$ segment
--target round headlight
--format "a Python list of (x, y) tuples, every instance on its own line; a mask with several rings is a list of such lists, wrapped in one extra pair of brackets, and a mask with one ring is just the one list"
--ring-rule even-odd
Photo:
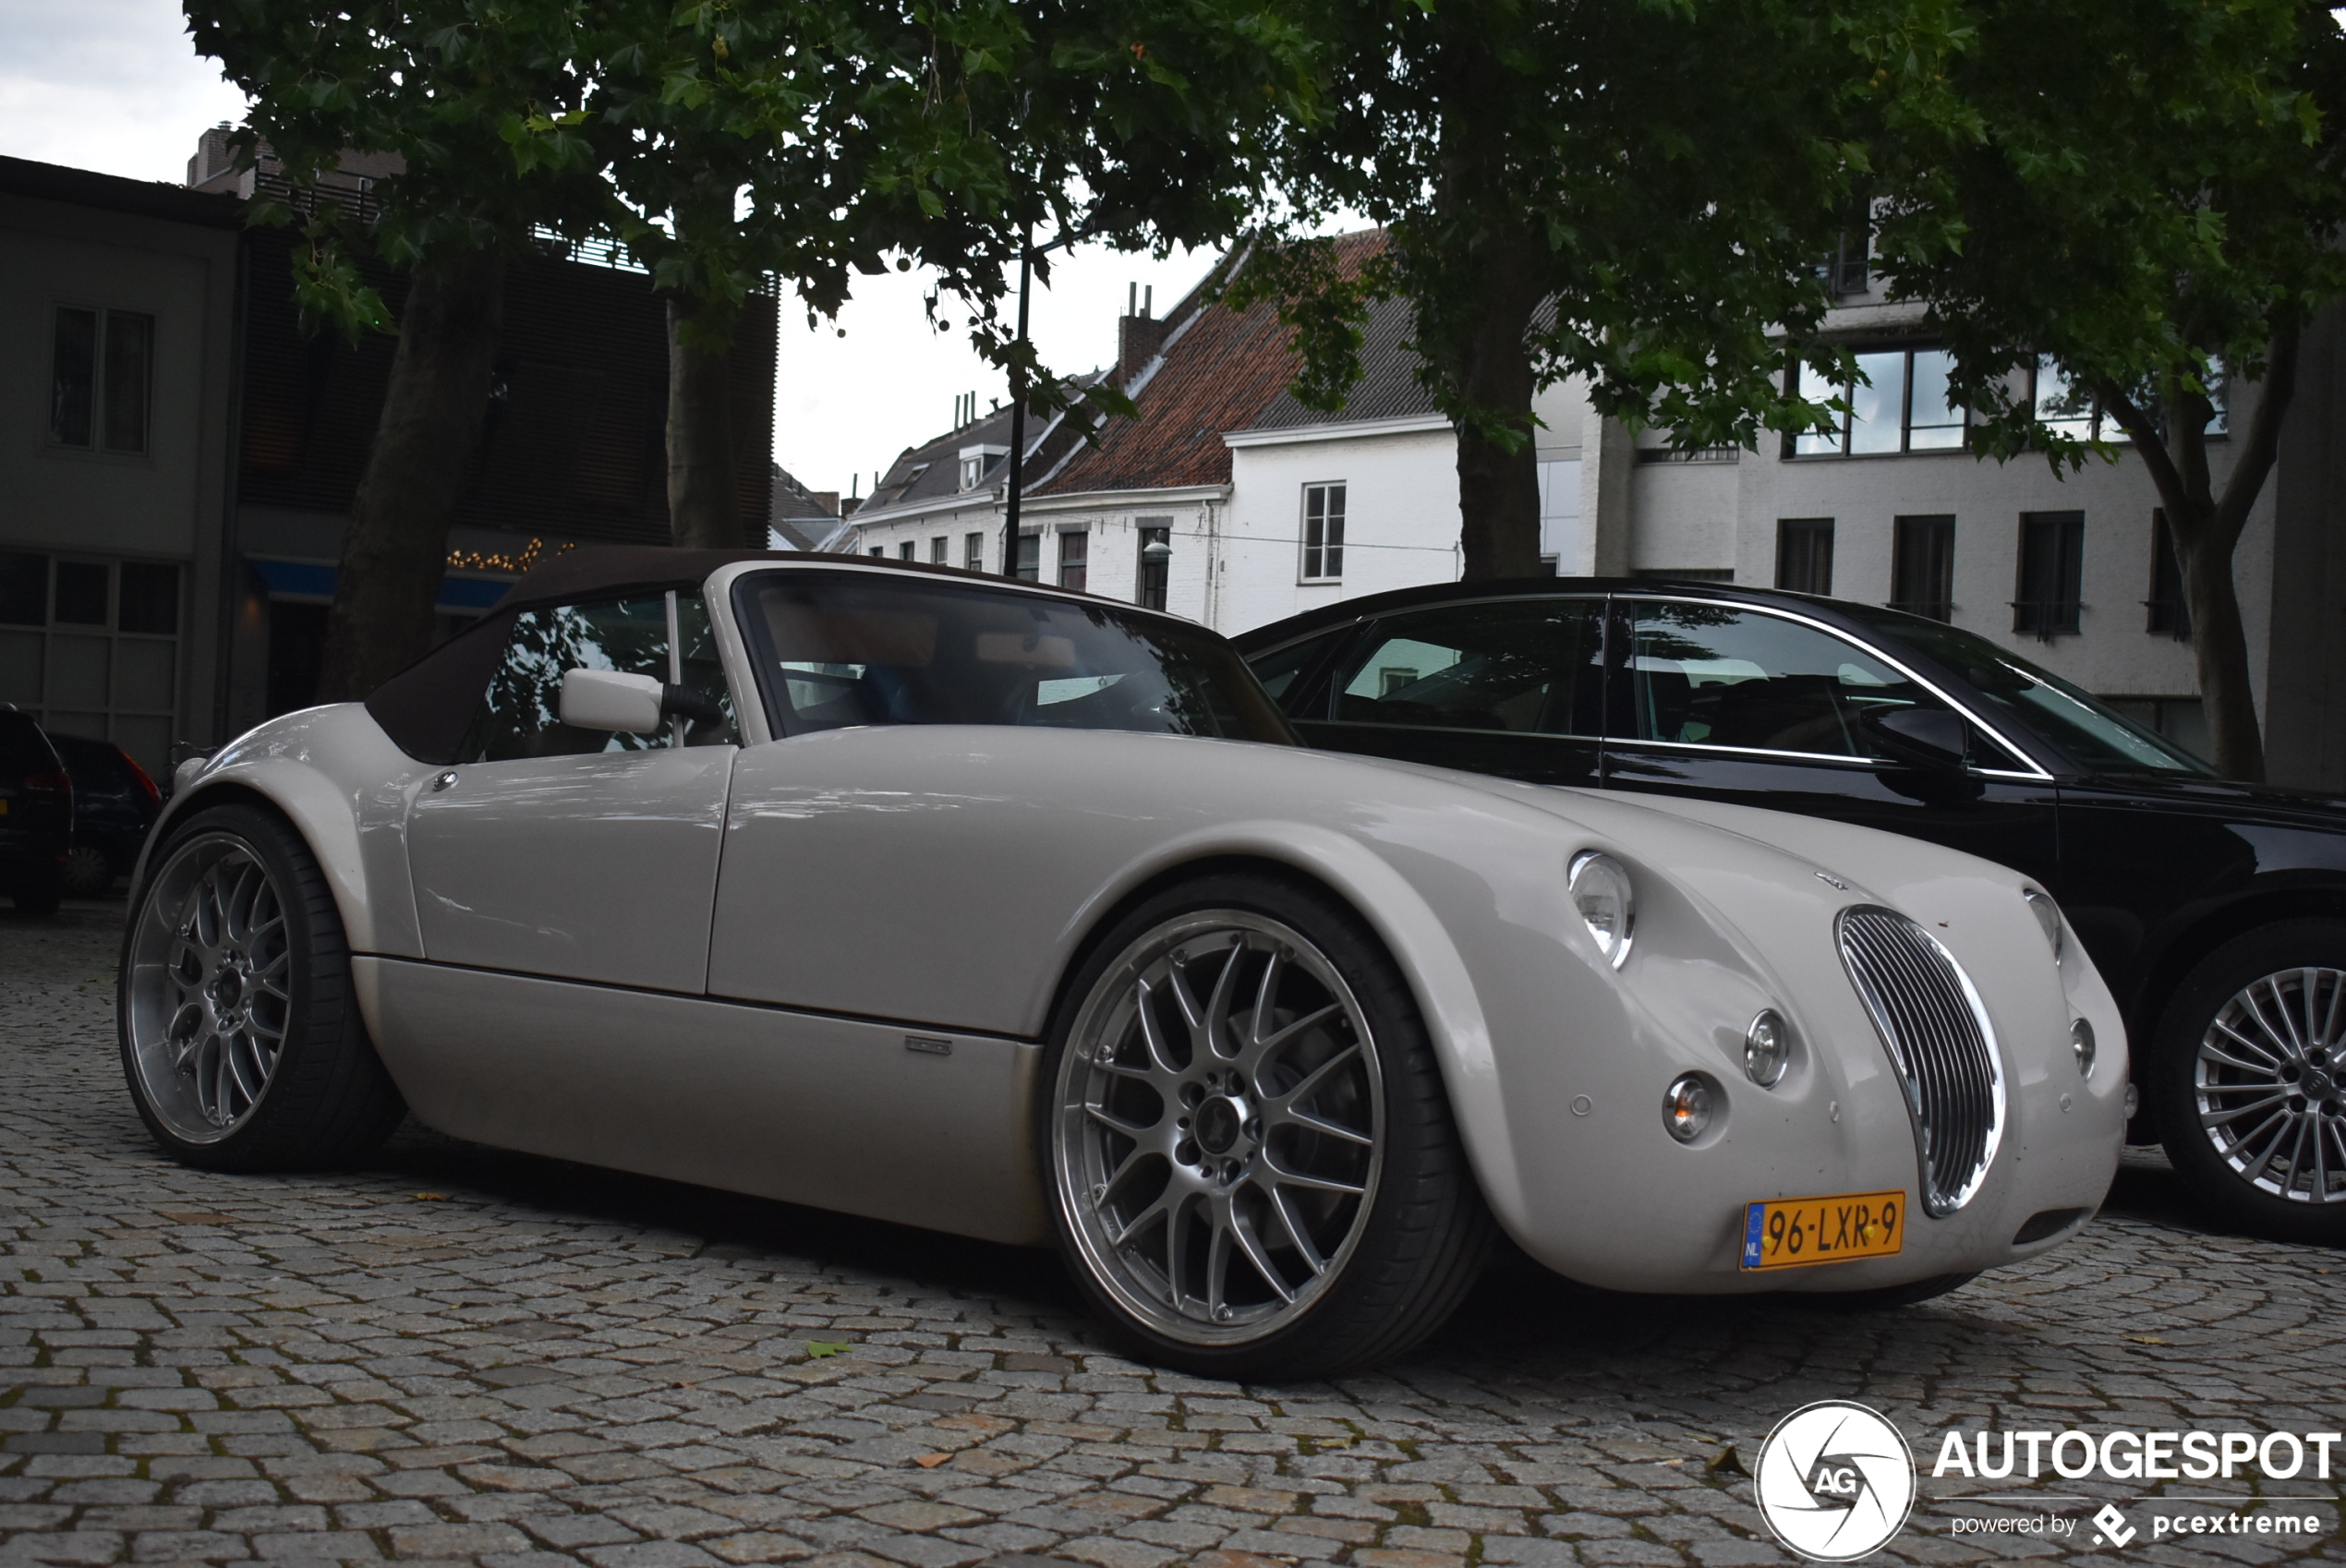
[(2023, 898), (2042, 930), (2050, 947), (2057, 964), (2061, 962), (2064, 955), (2064, 923), (2057, 905), (2050, 896), (2033, 887), (2024, 887)]
[(2097, 1043), (2095, 1032), (2089, 1020), (2080, 1017), (2073, 1022), (2070, 1032), (2073, 1053), (2080, 1077), (2089, 1077), (2096, 1058)]
[(1634, 896), (1628, 873), (1616, 860), (1600, 851), (1585, 850), (1571, 861), (1567, 879), (1571, 898), (1599, 950), (1617, 969), (1626, 959), (1634, 933)]
[(1710, 1083), (1699, 1074), (1683, 1074), (1673, 1081), (1665, 1092), (1663, 1114), (1665, 1127), (1673, 1138), (1683, 1143), (1691, 1142), (1701, 1136), (1711, 1125), (1717, 1098)]
[(1788, 1031), (1784, 1019), (1772, 1009), (1765, 1009), (1753, 1019), (1747, 1032), (1744, 1058), (1747, 1074), (1754, 1083), (1764, 1088), (1771, 1088), (1780, 1081), (1788, 1064), (1790, 1050)]

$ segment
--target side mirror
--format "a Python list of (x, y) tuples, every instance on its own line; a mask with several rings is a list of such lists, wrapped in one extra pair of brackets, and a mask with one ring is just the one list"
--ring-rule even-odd
[(589, 730), (650, 734), (663, 724), (663, 682), (652, 677), (603, 670), (574, 669), (563, 673), (560, 696), (560, 718), (563, 724)]
[(1859, 725), (1875, 746), (1891, 760), (1917, 769), (1936, 773), (1962, 773), (1969, 763), (1969, 730), (1962, 717), (1943, 708), (1909, 707), (1886, 710), (1868, 708), (1860, 713)]

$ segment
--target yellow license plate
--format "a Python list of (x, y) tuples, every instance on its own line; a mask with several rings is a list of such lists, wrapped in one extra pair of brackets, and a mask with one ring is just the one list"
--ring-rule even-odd
[(1904, 1191), (1871, 1193), (1757, 1201), (1747, 1204), (1740, 1267), (1747, 1272), (1804, 1267), (1900, 1253), (1907, 1208)]

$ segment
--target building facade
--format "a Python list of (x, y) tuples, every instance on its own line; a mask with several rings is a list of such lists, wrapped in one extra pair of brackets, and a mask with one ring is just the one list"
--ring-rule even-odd
[[(1673, 576), (1782, 587), (1903, 607), (1975, 631), (2102, 696), (2187, 747), (2206, 748), (2188, 617), (2151, 479), (2122, 438), (2073, 473), (2034, 456), (1996, 464), (1969, 450), (1965, 413), (1946, 404), (1947, 363), (1917, 308), (1890, 301), (1855, 269), (1841, 270), (1845, 293), (1827, 329), (1856, 353), (1868, 383), (1843, 389), (1853, 409), (1837, 432), (1688, 453), (1595, 413), (1578, 383), (1551, 387), (1535, 403), (1543, 558), (1565, 575)], [(1056, 450), (1031, 456), (1022, 517), (1026, 574), (1179, 612), (1232, 634), (1333, 600), (1458, 576), (1456, 437), (1417, 383), (1399, 307), (1380, 308), (1365, 332), (1362, 380), (1334, 416), (1305, 409), (1286, 391), (1296, 359), (1267, 307), (1237, 313), (1214, 303), (1219, 271), (1167, 317), (1156, 352), (1114, 371), (1140, 410), (1084, 443), (1055, 427)], [(2276, 469), (2256, 502), (2233, 562), (2275, 781), (2346, 790), (2346, 311), (2332, 309), (2310, 331)], [(878, 496), (841, 531), (842, 547), (998, 571), (1004, 496), (998, 477), (936, 495)], [(2048, 369), (2032, 380), (2041, 416), (2081, 434), (2111, 436)], [(2223, 425), (2246, 429), (2262, 390), (2248, 382), (2226, 388)], [(926, 464), (995, 434), (974, 426), (918, 449)], [(2229, 478), (2235, 443), (2220, 427), (2209, 442), (2214, 483)]]

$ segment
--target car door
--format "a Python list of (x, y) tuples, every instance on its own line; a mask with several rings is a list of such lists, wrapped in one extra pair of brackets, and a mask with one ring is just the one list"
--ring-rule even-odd
[(1544, 784), (1592, 786), (1598, 782), (1603, 720), (1603, 597), (1600, 595), (1472, 600), (1409, 609), (1373, 620), (1354, 633), (1327, 672), (1289, 709), (1308, 744), (1447, 766)]
[(1929, 774), (1894, 762), (1868, 736), (1862, 720), (1868, 709), (1952, 708), (1945, 697), (1907, 669), (1837, 630), (1791, 612), (1726, 601), (1623, 595), (1614, 598), (1604, 781), (1608, 788), (1719, 800), (1846, 821), (1919, 838), (1994, 860), (2050, 884), (2058, 876), (2057, 797), (2053, 783), (1971, 722), (1974, 766), (1961, 774)]
[[(705, 992), (710, 923), (726, 801), (736, 752), (725, 684), (698, 594), (656, 592), (521, 611), (480, 702), (460, 761), (420, 786), (407, 817), (408, 852), (427, 961), (686, 994)], [(678, 719), (659, 734), (629, 735), (576, 730), (558, 719), (562, 673), (575, 668), (622, 670), (693, 687), (718, 701), (727, 722), (689, 726)]]

